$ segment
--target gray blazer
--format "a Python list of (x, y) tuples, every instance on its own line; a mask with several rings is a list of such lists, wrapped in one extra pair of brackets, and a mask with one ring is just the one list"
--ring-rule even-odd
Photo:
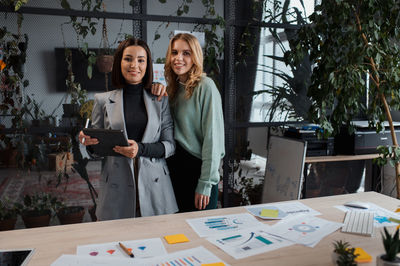
[[(157, 158), (139, 157), (138, 162), (138, 185), (140, 209), (142, 216), (148, 216), (175, 213), (178, 209), (168, 170), (165, 159), (173, 154), (175, 150), (175, 144), (173, 136), (173, 124), (169, 108), (167, 97), (163, 97), (162, 101), (158, 101), (150, 92), (144, 89), (144, 102), (147, 110), (148, 120), (146, 128), (143, 136), (142, 143), (153, 143), (161, 141), (165, 148), (165, 158)], [(133, 168), (133, 159), (122, 156), (107, 156), (101, 173), (100, 188), (98, 203), (96, 214), (100, 220), (107, 220), (136, 217), (136, 187)], [(123, 129), (127, 139), (123, 107), (123, 89), (119, 89), (108, 92), (96, 94), (92, 114), (92, 125), (94, 128), (117, 129)]]

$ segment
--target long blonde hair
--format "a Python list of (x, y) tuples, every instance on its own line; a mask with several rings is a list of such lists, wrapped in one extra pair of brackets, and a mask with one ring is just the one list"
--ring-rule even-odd
[(166, 62), (164, 68), (165, 72), (165, 76), (167, 83), (167, 90), (169, 97), (171, 101), (175, 98), (178, 87), (178, 77), (173, 70), (171, 66), (171, 59), (172, 47), (175, 41), (180, 39), (186, 41), (189, 46), (191, 50), (191, 55), (193, 63), (192, 67), (188, 73), (188, 78), (186, 82), (185, 89), (185, 98), (188, 99), (192, 96), (195, 87), (197, 86), (201, 79), (201, 76), (206, 75), (203, 72), (203, 53), (199, 42), (196, 37), (190, 34), (186, 33), (179, 33), (170, 40), (166, 56)]

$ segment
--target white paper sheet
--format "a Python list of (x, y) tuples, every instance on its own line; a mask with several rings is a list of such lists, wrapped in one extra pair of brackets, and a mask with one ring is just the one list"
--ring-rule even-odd
[(342, 227), (343, 224), (330, 221), (313, 216), (307, 215), (303, 215), (301, 216), (293, 216), (289, 218), (282, 220), (274, 225), (270, 227), (269, 231), (273, 234), (302, 245), (313, 247), (324, 237), (332, 233)]
[(164, 72), (164, 64), (153, 64), (153, 82), (158, 82), (166, 86), (166, 82)]
[(167, 253), (164, 246), (160, 238), (150, 238), (152, 239), (133, 240), (127, 241), (111, 242), (98, 244), (84, 245), (77, 246), (77, 255), (82, 255), (94, 257), (100, 257), (123, 258), (129, 258), (129, 256), (120, 248), (118, 243), (121, 242), (126, 248), (130, 249), (136, 258), (143, 258), (156, 256), (168, 254)]
[(370, 206), (369, 207), (368, 209), (363, 209), (345, 206), (344, 205), (340, 205), (334, 206), (338, 209), (342, 211), (347, 212), (348, 210), (352, 210), (374, 212), (374, 225), (375, 227), (396, 226), (399, 224), (388, 219), (392, 218), (400, 220), (400, 215), (396, 213), (383, 208), (375, 204), (368, 202), (366, 203)]
[(247, 213), (241, 213), (237, 214), (228, 215), (220, 216), (212, 216), (199, 218), (189, 219), (185, 220), (199, 236), (202, 237), (212, 236), (216, 234), (225, 233), (235, 231), (242, 229), (253, 228), (251, 227), (263, 225), (258, 220), (251, 215)]
[(115, 266), (134, 265), (138, 265), (135, 263), (135, 259), (129, 258), (115, 258), (99, 257), (95, 257), (80, 255), (65, 255), (65, 254), (60, 256), (57, 260), (52, 263), (51, 266)]
[(202, 246), (196, 248), (184, 250), (151, 258), (125, 258), (97, 257), (78, 255), (62, 255), (50, 265), (54, 266), (115, 266), (134, 265), (138, 266), (159, 265), (187, 265), (198, 266), (204, 264), (222, 262), (226, 265), (229, 265), (223, 261)]
[(229, 264), (223, 261), (208, 250), (202, 246), (194, 248), (171, 253), (167, 255), (155, 257), (154, 258), (142, 259), (140, 261), (141, 265), (184, 265), (199, 266), (203, 264), (216, 263), (221, 262), (228, 266)]
[(236, 259), (240, 259), (266, 252), (293, 245), (293, 242), (291, 242), (282, 238), (269, 234), (268, 231), (271, 227), (264, 225), (250, 229), (245, 229), (230, 233), (207, 238), (208, 241), (225, 251), (229, 255)]
[[(300, 202), (284, 202), (282, 203), (273, 203), (263, 204), (255, 206), (247, 206), (245, 207), (249, 212), (258, 217), (264, 219), (282, 219), (288, 217), (305, 214), (310, 215), (322, 215), (319, 212), (311, 208)], [(263, 209), (267, 209), (278, 210), (278, 217), (265, 217), (260, 215)]]

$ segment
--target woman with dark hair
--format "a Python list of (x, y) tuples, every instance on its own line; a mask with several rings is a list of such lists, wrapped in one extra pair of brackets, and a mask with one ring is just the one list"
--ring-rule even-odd
[[(129, 144), (127, 147), (118, 146), (114, 147), (114, 151), (124, 156), (107, 156), (102, 168), (99, 197), (96, 215), (99, 220), (106, 220), (174, 213), (178, 210), (165, 159), (173, 154), (175, 150), (175, 143), (173, 137), (173, 124), (167, 99), (158, 102), (150, 91), (153, 80), (151, 53), (146, 43), (138, 39), (130, 38), (120, 43), (115, 53), (112, 74), (112, 83), (118, 89), (108, 92), (96, 94), (92, 115), (92, 128), (123, 129)], [(80, 142), (86, 146), (98, 144), (98, 140), (85, 135), (81, 131), (79, 135)]]
[(212, 79), (208, 78), (203, 71), (203, 55), (201, 47), (196, 37), (186, 33), (181, 33), (174, 36), (170, 41), (166, 55), (165, 76), (167, 83), (167, 88), (153, 88), (151, 92), (163, 100), (164, 96), (169, 95), (172, 115), (174, 120), (174, 129), (177, 146), (175, 155), (167, 160), (178, 206), (181, 212), (216, 208), (218, 199), (218, 183), (220, 179), (219, 170), (220, 163), (225, 153), (224, 142), (224, 125), (221, 98), (220, 94)]

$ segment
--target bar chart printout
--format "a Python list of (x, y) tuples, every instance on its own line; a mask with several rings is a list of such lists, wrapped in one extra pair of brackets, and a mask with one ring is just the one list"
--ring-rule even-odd
[(250, 256), (274, 250), (284, 247), (286, 247), (293, 244), (293, 242), (284, 239), (270, 234), (268, 233), (269, 227), (264, 225), (259, 227), (250, 229), (245, 229), (221, 235), (219, 235), (207, 238), (207, 240), (223, 250), (231, 256), (236, 259), (241, 259)]
[(255, 226), (264, 225), (260, 222), (249, 213), (240, 213), (236, 214), (221, 216), (214, 216), (191, 219), (186, 220), (196, 233), (201, 237), (205, 237), (223, 233), (235, 231), (243, 229), (251, 228)]

